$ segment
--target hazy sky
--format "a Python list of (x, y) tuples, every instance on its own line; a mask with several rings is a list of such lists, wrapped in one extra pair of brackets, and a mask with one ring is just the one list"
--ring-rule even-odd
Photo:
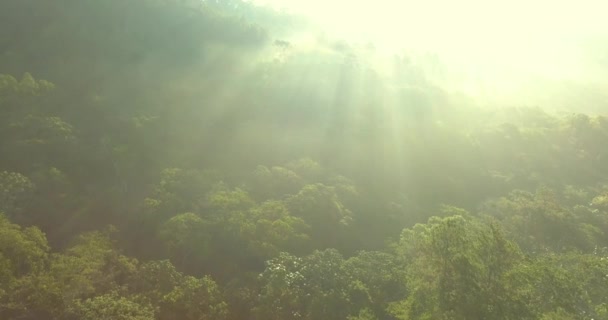
[(478, 0), (443, 1), (439, 0), (412, 1), (408, 0), (290, 0), (260, 0), (257, 2), (269, 4), (307, 15), (318, 22), (330, 33), (359, 41), (372, 41), (378, 46), (392, 50), (402, 49), (434, 52), (460, 76), (485, 83), (486, 88), (495, 87), (510, 94), (530, 85), (539, 85), (546, 80), (552, 83), (566, 81), (608, 92), (608, 43), (608, 1), (594, 0), (567, 1), (563, 0), (512, 0), (508, 1)]

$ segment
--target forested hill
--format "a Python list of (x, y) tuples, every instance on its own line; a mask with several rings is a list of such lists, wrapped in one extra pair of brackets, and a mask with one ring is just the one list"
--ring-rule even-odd
[(312, 28), (308, 20), (238, 0), (0, 0), (0, 319), (318, 320), (453, 319), (608, 319), (608, 118), (602, 114), (554, 113), (549, 106), (501, 108), (480, 106), (473, 97), (443, 88), (432, 71), (438, 66), (431, 56), (398, 53), (381, 62), (374, 45), (353, 43), (315, 32), (303, 37), (303, 28)]

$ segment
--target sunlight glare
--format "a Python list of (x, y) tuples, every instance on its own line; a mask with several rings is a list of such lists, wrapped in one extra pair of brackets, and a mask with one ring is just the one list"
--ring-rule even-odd
[[(329, 33), (363, 43), (370, 42), (378, 47), (393, 51), (401, 50), (438, 52), (449, 65), (468, 68), (474, 63), (481, 77), (501, 75), (507, 77), (524, 73), (556, 79), (583, 76), (587, 77), (595, 71), (583, 64), (581, 43), (588, 36), (594, 34), (608, 35), (608, 20), (603, 17), (608, 10), (608, 4), (598, 0), (584, 0), (577, 2), (559, 2), (544, 0), (534, 1), (516, 0), (507, 2), (474, 0), (455, 1), (435, 0), (423, 1), (401, 0), (355, 1), (339, 0), (330, 1), (318, 0), (259, 0), (259, 2), (306, 15), (321, 25)], [(590, 76), (600, 77), (599, 73)]]

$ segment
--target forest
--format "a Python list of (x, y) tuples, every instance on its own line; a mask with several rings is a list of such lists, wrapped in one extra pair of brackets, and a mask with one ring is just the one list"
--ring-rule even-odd
[(465, 93), (443, 87), (438, 79), (442, 66), (433, 55), (399, 53), (380, 59), (374, 44), (350, 42), (321, 32), (301, 37), (300, 29), (314, 29), (310, 21), (297, 15), (239, 0), (0, 0), (0, 319), (121, 320), (460, 320), (483, 319), (608, 320), (608, 111), (591, 105), (562, 112), (545, 105), (490, 107)]

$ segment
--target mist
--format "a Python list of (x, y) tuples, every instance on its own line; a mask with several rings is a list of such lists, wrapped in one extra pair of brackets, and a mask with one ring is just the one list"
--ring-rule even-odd
[(0, 319), (272, 320), (519, 319), (608, 319), (608, 79), (608, 25), (603, 2), (586, 0), (576, 3), (471, 1), (367, 1), (117, 0), (0, 0)]
[[(402, 1), (381, 1), (352, 3), (335, 1), (330, 4), (312, 1), (303, 2), (295, 1), (266, 2), (266, 4), (306, 16), (312, 21), (335, 35), (354, 41), (373, 43), (387, 53), (423, 53), (436, 55), (444, 68), (448, 81), (444, 85), (464, 91), (487, 104), (536, 105), (561, 109), (571, 109), (575, 99), (585, 99), (584, 105), (596, 105), (591, 109), (596, 112), (606, 106), (605, 88), (607, 84), (604, 75), (606, 71), (605, 57), (607, 53), (604, 44), (608, 36), (608, 26), (602, 15), (607, 6), (601, 1), (586, 1), (582, 3), (556, 3), (549, 1), (536, 1), (532, 3), (521, 1), (503, 3), (480, 1), (468, 1), (456, 3), (437, 1), (421, 3)], [(569, 87), (568, 93), (564, 93), (563, 87)], [(590, 94), (595, 98), (584, 98)]]

